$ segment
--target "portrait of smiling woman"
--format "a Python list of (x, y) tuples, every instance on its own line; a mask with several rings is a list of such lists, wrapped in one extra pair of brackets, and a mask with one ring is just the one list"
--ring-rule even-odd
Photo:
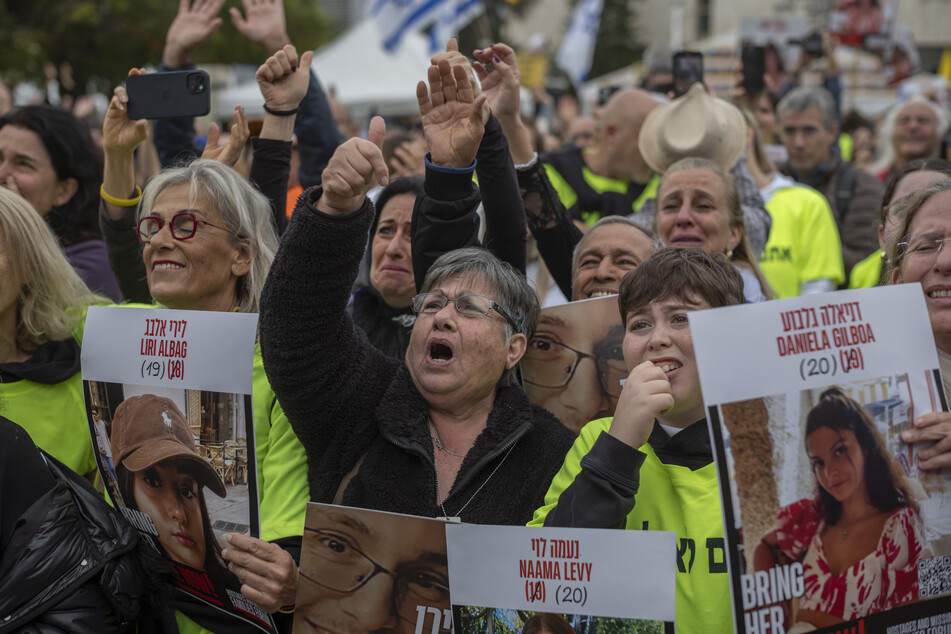
[(801, 500), (779, 510), (775, 529), (764, 536), (754, 551), (754, 566), (758, 571), (794, 561), (802, 562), (805, 591), (791, 620), (800, 628), (825, 626), (862, 617), (918, 599), (918, 560), (931, 556), (917, 504), (908, 488), (904, 472), (888, 450), (868, 411), (836, 387), (824, 391), (806, 417), (804, 444), (816, 482), (815, 498)]

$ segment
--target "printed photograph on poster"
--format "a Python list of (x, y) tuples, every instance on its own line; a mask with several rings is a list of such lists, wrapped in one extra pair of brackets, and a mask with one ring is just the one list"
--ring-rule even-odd
[[(512, 634), (541, 632), (591, 634), (603, 633), (632, 634), (660, 634), (672, 630), (675, 613), (676, 566), (671, 565), (671, 555), (676, 555), (675, 533), (659, 531), (620, 531), (593, 529), (447, 524), (446, 535), (455, 634), (484, 634), (488, 632)], [(633, 569), (650, 570), (652, 574), (638, 577), (629, 573)]]
[(306, 515), (293, 629), (295, 634), (314, 632), (346, 632), (350, 634), (385, 632), (396, 634), (448, 634), (452, 629), (452, 615), (449, 591), (449, 574), (446, 550), (445, 521), (335, 505), (309, 503)]
[(123, 307), (93, 307), (87, 313), (82, 354), (83, 383), (90, 435), (104, 488), (119, 510), (169, 565), (175, 582), (174, 608), (217, 631), (237, 627), (251, 631), (274, 632), (270, 615), (240, 593), (241, 581), (228, 569), (222, 555), (228, 533), (260, 536), (251, 385), (256, 315)]
[[(690, 315), (720, 483), (737, 632), (874, 631), (916, 631), (917, 624), (943, 618), (951, 588), (951, 469), (923, 470), (917, 454), (931, 443), (908, 445), (901, 436), (921, 415), (948, 411), (932, 335), (920, 288), (909, 286), (834, 293), (772, 302), (770, 306), (709, 311)], [(747, 341), (742, 350), (733, 349), (729, 368), (723, 365), (723, 346), (741, 336)], [(896, 322), (895, 306), (901, 306), (901, 324)], [(727, 369), (733, 381), (720, 380)]]
[(535, 332), (521, 361), (521, 368), (526, 392), (531, 402), (548, 410), (576, 434), (590, 421), (613, 415), (621, 389), (620, 381), (628, 375), (622, 352), (624, 332), (616, 296), (579, 301), (542, 309)]
[(249, 431), (253, 430), (249, 395), (90, 381), (85, 381), (86, 399), (99, 470), (106, 489), (119, 510), (169, 562), (179, 588), (202, 601), (246, 614), (249, 619), (269, 623), (269, 616), (240, 593), (241, 582), (228, 569), (220, 553), (227, 545), (227, 533), (255, 534), (251, 527), (258, 526), (255, 469), (248, 447)]
[(458, 623), (454, 634), (483, 634), (490, 632), (497, 634), (662, 634), (667, 632), (665, 622), (659, 621), (588, 616), (571, 614), (466, 606), (458, 608), (455, 614)]
[(829, 15), (828, 28), (832, 35), (843, 45), (863, 48), (870, 51), (881, 51), (886, 48), (893, 33), (897, 16), (898, 0), (838, 0)]

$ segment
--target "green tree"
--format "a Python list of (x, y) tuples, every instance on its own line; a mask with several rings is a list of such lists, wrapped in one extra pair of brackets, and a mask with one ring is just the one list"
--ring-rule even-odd
[(588, 76), (593, 78), (629, 65), (639, 60), (645, 47), (637, 41), (635, 31), (634, 6), (638, 0), (603, 0), (603, 7), (591, 69)]
[[(5, 42), (0, 60), (0, 74), (6, 83), (14, 84), (24, 80), (43, 80), (45, 63), (71, 63), (77, 84), (82, 87), (90, 80), (104, 82), (107, 87), (122, 81), (132, 66), (157, 65), (160, 60), (166, 32), (178, 9), (177, 0), (33, 0), (29, 2), (6, 0), (0, 7), (0, 41)], [(264, 60), (260, 49), (237, 32), (227, 14), (227, 7), (234, 6), (243, 10), (241, 0), (228, 0), (221, 12), (223, 23), (220, 29), (196, 51), (194, 62), (199, 63), (260, 63)], [(333, 33), (331, 22), (321, 8), (319, 0), (284, 0), (289, 36), (299, 49), (313, 49), (327, 41)]]

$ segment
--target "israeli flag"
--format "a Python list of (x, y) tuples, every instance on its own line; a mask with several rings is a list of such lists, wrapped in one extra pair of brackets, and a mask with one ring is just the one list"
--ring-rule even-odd
[(382, 37), (382, 45), (385, 50), (392, 52), (398, 48), (405, 33), (422, 30), (439, 19), (442, 11), (450, 0), (372, 0), (367, 6), (366, 15), (374, 20), (377, 24)]
[(457, 36), (460, 30), (466, 26), (485, 11), (485, 6), (483, 0), (444, 0), (439, 16), (430, 33), (430, 45), (431, 53), (434, 54), (445, 50), (445, 46), (450, 37)]
[(603, 0), (581, 0), (574, 12), (569, 26), (565, 34), (555, 59), (556, 65), (566, 72), (575, 84), (581, 84), (587, 79), (591, 66), (603, 5)]

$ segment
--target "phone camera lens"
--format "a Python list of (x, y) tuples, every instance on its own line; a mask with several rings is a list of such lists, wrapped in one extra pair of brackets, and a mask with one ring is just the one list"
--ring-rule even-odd
[(190, 93), (197, 94), (204, 92), (205, 88), (205, 84), (204, 77), (199, 73), (193, 73), (187, 77), (187, 86)]

